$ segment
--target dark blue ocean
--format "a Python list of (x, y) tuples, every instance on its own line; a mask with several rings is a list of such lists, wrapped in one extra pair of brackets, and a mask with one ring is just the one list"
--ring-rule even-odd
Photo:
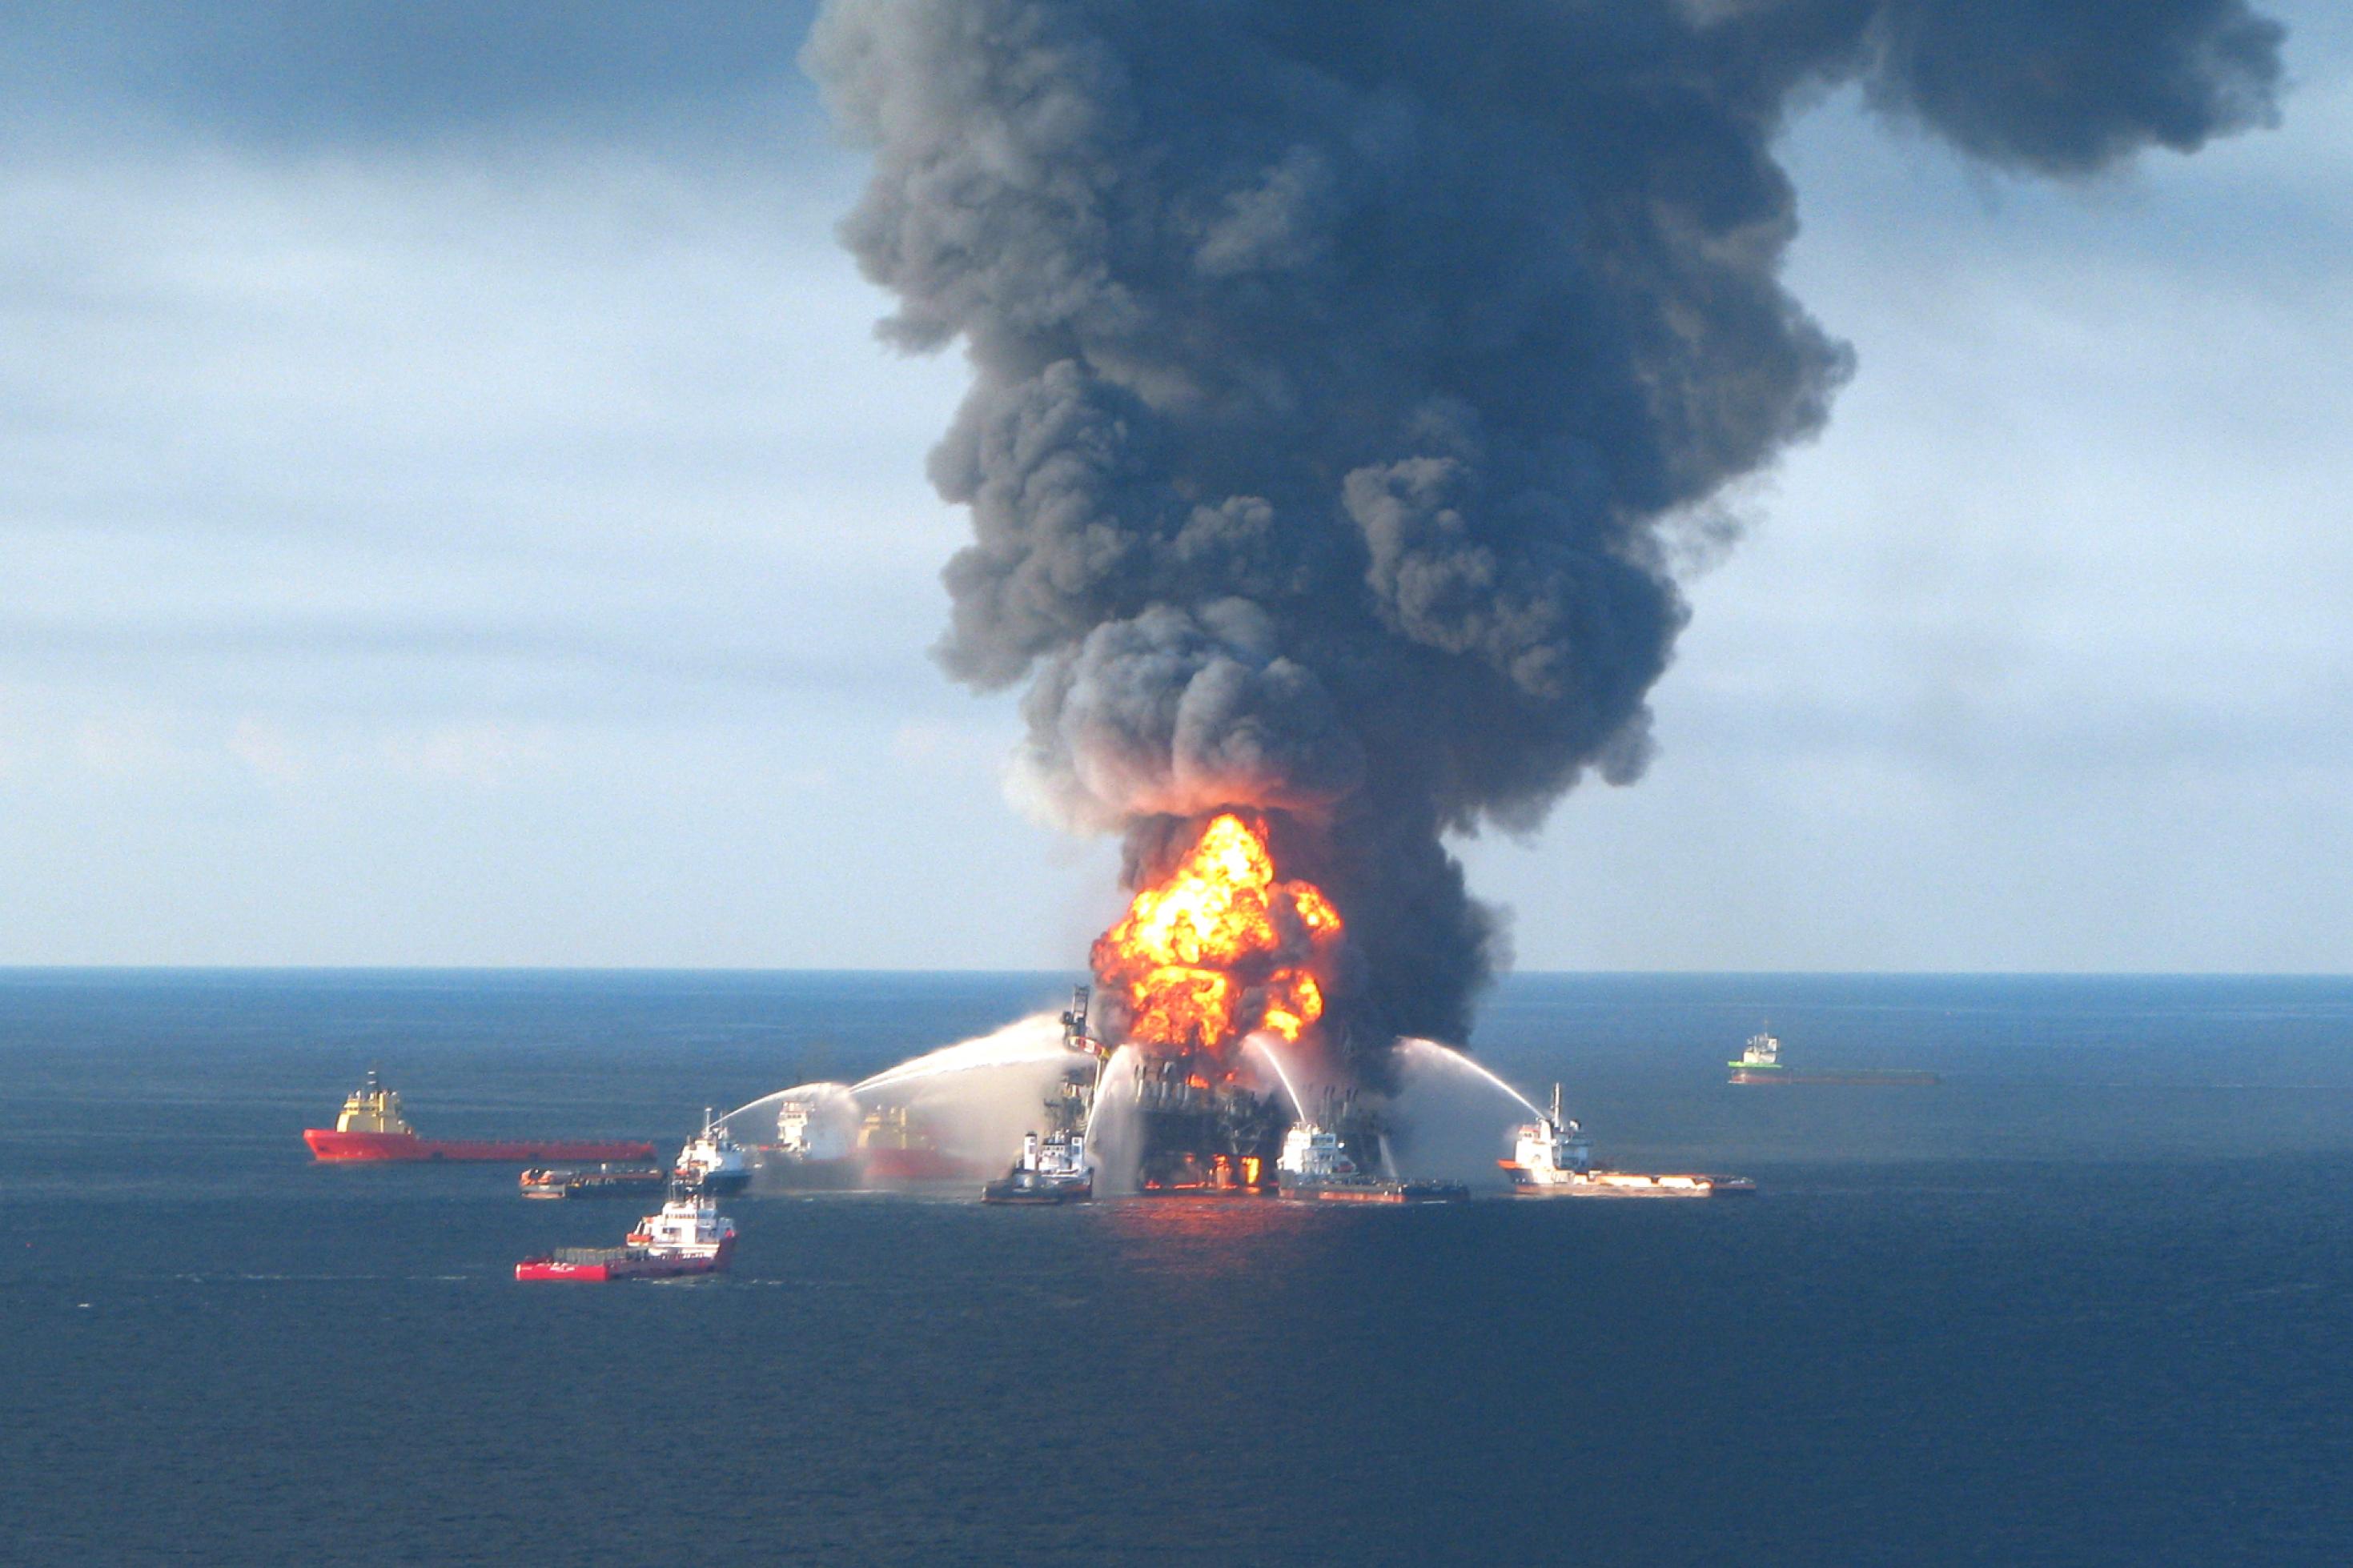
[[(681, 1140), (700, 1116), (801, 1079), (848, 1079), (1061, 1000), (1060, 975), (1, 972), (0, 1001), (0, 1558), (30, 1563), (596, 1563), (1905, 1564), (2353, 1563), (2353, 982), (2292, 978), (1518, 977), (1486, 1007), (1474, 1049), (1532, 1092), (1554, 1079), (1617, 1163), (1743, 1172), (1761, 1184), (1753, 1202), (1508, 1203), (1389, 1210), (1127, 1201), (1062, 1210), (985, 1210), (963, 1194), (740, 1199), (737, 1271), (723, 1281), (570, 1289), (516, 1285), (513, 1260), (547, 1245), (609, 1241), (628, 1205), (524, 1204), (505, 1167), (315, 1168), (297, 1139), (377, 1062), (427, 1134), (609, 1133)], [(1767, 1019), (1803, 1065), (1931, 1068), (1936, 1089), (1731, 1088), (1721, 1064)]]

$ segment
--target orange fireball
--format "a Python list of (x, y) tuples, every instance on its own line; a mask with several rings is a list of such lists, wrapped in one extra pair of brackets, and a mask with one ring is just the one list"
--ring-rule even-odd
[(1125, 917), (1095, 943), (1092, 957), (1098, 977), (1127, 1000), (1132, 1038), (1151, 1044), (1217, 1049), (1243, 1034), (1264, 1027), (1293, 1040), (1324, 1011), (1322, 988), (1309, 967), (1324, 957), (1342, 931), (1340, 917), (1319, 890), (1304, 881), (1280, 881), (1263, 837), (1237, 815), (1213, 818), (1187, 855), (1160, 885), (1137, 892)]

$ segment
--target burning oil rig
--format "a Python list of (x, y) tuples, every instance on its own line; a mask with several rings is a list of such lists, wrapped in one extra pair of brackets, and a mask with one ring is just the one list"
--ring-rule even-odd
[[(1138, 1192), (1168, 1195), (1274, 1193), (1282, 1142), (1294, 1110), (1242, 1072), (1242, 1046), (1252, 1035), (1295, 1043), (1323, 1016), (1325, 985), (1343, 930), (1340, 917), (1319, 889), (1305, 881), (1279, 879), (1263, 829), (1229, 812), (1214, 817), (1166, 878), (1136, 893), (1125, 916), (1093, 945), (1092, 966), (1124, 1025), (1124, 1045), (1109, 1056), (1120, 1080), (1105, 1086), (1134, 1119), (1133, 1183)], [(1088, 1034), (1084, 992), (1074, 1002), (1077, 1037), (1102, 1050)]]
[(1241, 1083), (1219, 1059), (1190, 1052), (1166, 1057), (1137, 1052), (1130, 1066), (1138, 1131), (1135, 1184), (1139, 1192), (1160, 1194), (1273, 1193), (1278, 1155), (1291, 1119), (1278, 1100), (1261, 1095)]

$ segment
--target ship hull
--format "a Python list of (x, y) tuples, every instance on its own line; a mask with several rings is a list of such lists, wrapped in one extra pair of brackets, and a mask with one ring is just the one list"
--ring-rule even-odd
[(820, 1159), (799, 1157), (769, 1151), (760, 1152), (755, 1169), (755, 1182), (765, 1191), (853, 1191), (866, 1184), (866, 1161), (855, 1156)]
[(740, 1194), (751, 1184), (752, 1171), (744, 1170), (706, 1174), (697, 1179), (681, 1173), (674, 1173), (672, 1185), (680, 1192), (701, 1196), (723, 1197)]
[(634, 1279), (659, 1279), (723, 1273), (732, 1258), (732, 1236), (710, 1254), (673, 1256), (624, 1253), (588, 1260), (573, 1260), (551, 1256), (525, 1259), (515, 1266), (515, 1278), (522, 1282), (602, 1283)]
[(1738, 1085), (1796, 1085), (1871, 1087), (1926, 1087), (1939, 1084), (1938, 1075), (1930, 1071), (1904, 1069), (1831, 1071), (1794, 1071), (1788, 1069), (1757, 1070), (1736, 1068), (1727, 1081)]
[(984, 1184), (980, 1201), (990, 1205), (1041, 1206), (1090, 1201), (1092, 1195), (1092, 1177), (1027, 1182), (1009, 1177)]
[(1501, 1163), (1512, 1181), (1514, 1197), (1577, 1197), (1633, 1199), (1707, 1198), (1754, 1194), (1755, 1182), (1746, 1177), (1695, 1174), (1659, 1174), (1617, 1172), (1587, 1172), (1546, 1181), (1508, 1163)]
[(927, 1148), (870, 1148), (866, 1151), (865, 1177), (871, 1184), (895, 1184), (967, 1180), (986, 1173), (987, 1167)]
[(522, 1141), (475, 1141), (425, 1139), (412, 1134), (348, 1131), (306, 1128), (302, 1136), (316, 1161), (333, 1163), (403, 1163), (433, 1162), (536, 1163), (568, 1161), (602, 1163), (647, 1160), (654, 1157), (654, 1145), (641, 1142), (567, 1140)]
[(1469, 1201), (1472, 1195), (1468, 1187), (1460, 1184), (1430, 1181), (1377, 1181), (1284, 1184), (1280, 1190), (1281, 1196), (1289, 1200), (1394, 1205)]

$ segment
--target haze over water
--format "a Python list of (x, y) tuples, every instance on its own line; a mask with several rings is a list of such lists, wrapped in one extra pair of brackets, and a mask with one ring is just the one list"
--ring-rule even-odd
[[(1062, 975), (130, 973), (0, 973), (0, 1510), (26, 1561), (835, 1562), (2344, 1563), (2353, 1552), (2337, 1490), (2353, 1459), (2353, 981), (2300, 979), (1531, 976), (1508, 981), (1482, 1014), (1477, 1058), (1536, 1099), (1555, 1077), (1609, 1161), (1755, 1175), (1753, 1203), (1495, 1202), (1424, 1209), (1129, 1202), (1034, 1212), (982, 1209), (968, 1190), (732, 1201), (744, 1234), (736, 1271), (723, 1282), (562, 1290), (516, 1286), (511, 1266), (532, 1249), (615, 1240), (628, 1205), (523, 1204), (507, 1167), (314, 1168), (298, 1141), (375, 1062), (427, 1135), (635, 1133), (674, 1146), (701, 1115), (797, 1081), (851, 1079), (1062, 1000)], [(1799, 1066), (1931, 1068), (1938, 1089), (1739, 1089), (1724, 1084), (1724, 1058), (1768, 1021)]]

